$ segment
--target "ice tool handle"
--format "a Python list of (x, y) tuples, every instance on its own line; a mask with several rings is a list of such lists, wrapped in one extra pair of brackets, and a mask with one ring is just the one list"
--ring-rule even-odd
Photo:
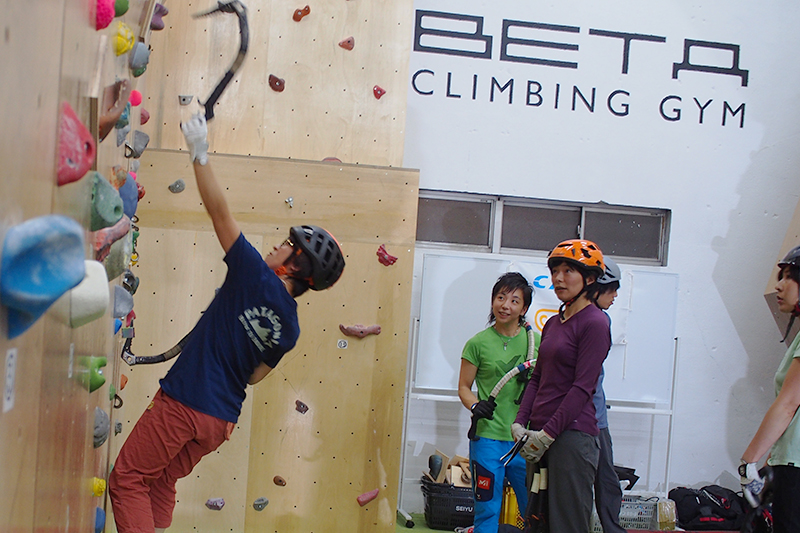
[(217, 7), (208, 11), (193, 15), (194, 18), (209, 16), (216, 13), (229, 13), (236, 14), (239, 20), (240, 36), (240, 44), (238, 53), (231, 66), (217, 85), (203, 105), (205, 109), (205, 115), (206, 121), (212, 120), (214, 116), (214, 106), (244, 61), (247, 53), (249, 41), (249, 31), (247, 19), (247, 8), (240, 0), (233, 0), (228, 2), (218, 1)]

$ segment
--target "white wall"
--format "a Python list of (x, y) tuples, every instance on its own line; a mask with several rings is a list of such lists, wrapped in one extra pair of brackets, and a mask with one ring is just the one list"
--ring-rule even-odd
[[(676, 330), (679, 342), (671, 485), (697, 486), (713, 482), (736, 488), (735, 466), (773, 397), (772, 377), (785, 348), (762, 295), (798, 200), (800, 69), (796, 69), (800, 38), (800, 6), (792, 2), (689, 1), (635, 2), (631, 1), (507, 2), (416, 0), (414, 8), (483, 17), (483, 33), (493, 35), (491, 60), (413, 51), (410, 72), (431, 71), (417, 76), (416, 88), (409, 84), (404, 166), (421, 169), (420, 188), (655, 207), (673, 210), (668, 265), (662, 270), (680, 275)], [(511, 37), (577, 44), (578, 51), (558, 51), (528, 46), (508, 48), (513, 54), (578, 62), (576, 69), (500, 61), (503, 19), (578, 27), (578, 33), (518, 29)], [(683, 61), (685, 38), (740, 46), (739, 68), (749, 71), (746, 87), (739, 76), (682, 70), (672, 79), (673, 64)], [(453, 405), (411, 406), (406, 438), (419, 458), (422, 444), (436, 425), (446, 426), (440, 433), (461, 436), (466, 430), (466, 411)], [(635, 457), (650, 433), (663, 430), (612, 414), (611, 427), (618, 464)], [(665, 37), (664, 43), (632, 41), (627, 75), (621, 73), (623, 40), (589, 35), (590, 28)], [(694, 47), (690, 62), (730, 68), (732, 52)], [(667, 121), (658, 110), (661, 100), (671, 94), (681, 98), (681, 120)], [(605, 105), (608, 94), (623, 89), (631, 96), (615, 100), (615, 110), (624, 99), (630, 104), (628, 116), (614, 116)], [(508, 90), (489, 102), (489, 83), (493, 75), (501, 85), (514, 78), (513, 102), (508, 104)], [(579, 100), (573, 112), (571, 103), (573, 85), (588, 98), (594, 86), (598, 101), (592, 113)], [(525, 105), (527, 80), (542, 84), (542, 106)], [(721, 125), (724, 101), (734, 110), (744, 103), (744, 116), (727, 114), (727, 125)], [(422, 44), (454, 48), (455, 40), (428, 40)], [(467, 32), (475, 27), (440, 23), (438, 27)], [(472, 99), (472, 75), (478, 75), (476, 99)], [(559, 108), (554, 107), (555, 84), (560, 84)], [(696, 99), (707, 107), (701, 124)]]

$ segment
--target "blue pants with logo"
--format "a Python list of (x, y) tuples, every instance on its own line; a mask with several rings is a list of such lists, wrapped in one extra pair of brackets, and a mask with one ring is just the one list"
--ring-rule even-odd
[(513, 447), (514, 441), (499, 441), (481, 437), (476, 441), (470, 441), (470, 462), (472, 473), (472, 480), (475, 502), (474, 533), (497, 533), (502, 501), (504, 479), (508, 479), (515, 493), (521, 514), (526, 509), (528, 496), (526, 484), (526, 464), (524, 459), (518, 455), (505, 467), (499, 459)]

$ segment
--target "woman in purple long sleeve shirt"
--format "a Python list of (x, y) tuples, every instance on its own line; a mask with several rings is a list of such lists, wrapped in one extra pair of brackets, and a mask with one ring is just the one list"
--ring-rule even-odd
[[(599, 456), (598, 427), (592, 399), (602, 366), (611, 344), (608, 318), (586, 296), (586, 288), (602, 275), (604, 267), (602, 253), (594, 242), (583, 240), (568, 240), (557, 245), (547, 258), (556, 295), (562, 303), (558, 315), (551, 317), (543, 328), (538, 360), (511, 431), (516, 440), (527, 434), (528, 440), (521, 453), (526, 457), (531, 474), (539, 470), (536, 464), (547, 451), (547, 471), (548, 511), (545, 516), (550, 531), (560, 533), (584, 533), (589, 530), (593, 498), (592, 489)], [(535, 497), (528, 502), (535, 504)]]

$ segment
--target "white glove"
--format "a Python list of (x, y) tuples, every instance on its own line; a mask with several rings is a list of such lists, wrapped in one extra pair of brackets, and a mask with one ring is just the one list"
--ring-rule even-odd
[(516, 442), (520, 440), (525, 434), (526, 430), (521, 424), (517, 423), (513, 423), (511, 426), (511, 433), (514, 441)]
[(197, 161), (199, 164), (204, 165), (208, 163), (208, 149), (209, 147), (207, 137), (208, 130), (205, 117), (202, 113), (197, 113), (187, 122), (181, 124), (181, 129), (184, 135), (190, 151), (191, 162)]
[(749, 504), (754, 508), (758, 507), (760, 503), (760, 496), (764, 486), (764, 480), (759, 474), (756, 463), (748, 463), (742, 462), (739, 467), (740, 481), (743, 493)]
[(526, 443), (520, 451), (520, 455), (528, 461), (533, 462), (538, 462), (550, 446), (555, 440), (542, 430), (537, 431), (527, 430), (528, 439)]

